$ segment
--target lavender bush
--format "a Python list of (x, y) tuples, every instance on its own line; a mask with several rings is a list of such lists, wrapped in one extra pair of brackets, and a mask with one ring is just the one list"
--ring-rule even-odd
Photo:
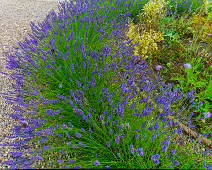
[[(184, 151), (185, 147), (181, 147), (175, 140), (178, 135), (182, 135), (182, 131), (173, 120), (169, 120), (167, 116), (174, 115), (179, 118), (179, 114), (184, 108), (182, 104), (186, 97), (179, 89), (174, 89), (172, 85), (166, 85), (161, 78), (150, 70), (146, 61), (136, 62), (140, 56), (133, 56), (133, 47), (130, 42), (124, 41), (125, 35), (123, 30), (127, 27), (126, 22), (133, 14), (137, 13), (143, 4), (136, 0), (91, 0), (78, 0), (75, 7), (72, 2), (66, 3), (61, 3), (59, 15), (52, 11), (47, 17), (45, 21), (37, 26), (31, 22), (33, 33), (24, 43), (19, 42), (20, 48), (16, 51), (15, 56), (9, 55), (7, 68), (12, 70), (11, 78), (15, 83), (13, 84), (14, 90), (7, 99), (13, 105), (16, 113), (10, 115), (21, 124), (14, 128), (14, 137), (19, 137), (23, 140), (13, 143), (18, 152), (11, 153), (14, 159), (4, 162), (12, 168), (98, 168), (199, 168), (204, 168), (204, 161), (208, 166), (209, 158), (201, 154), (196, 155), (192, 147), (196, 146), (195, 142), (190, 144), (191, 149), (188, 153)], [(189, 107), (195, 96), (190, 93)]]

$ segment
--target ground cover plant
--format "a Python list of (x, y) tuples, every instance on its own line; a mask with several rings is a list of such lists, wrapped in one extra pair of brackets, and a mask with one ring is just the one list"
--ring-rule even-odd
[[(14, 106), (15, 114), (10, 115), (21, 124), (14, 128), (14, 136), (23, 139), (14, 143), (14, 147), (18, 151), (11, 153), (14, 159), (4, 162), (12, 168), (103, 168), (134, 168), (138, 169), (151, 168), (163, 169), (168, 168), (188, 169), (197, 168), (211, 168), (211, 142), (205, 144), (201, 136), (197, 139), (190, 138), (186, 139), (183, 129), (176, 120), (180, 120), (190, 128), (198, 129), (192, 117), (200, 106), (196, 100), (206, 103), (209, 89), (202, 89), (196, 84), (192, 90), (188, 83), (196, 80), (194, 70), (202, 69), (203, 59), (196, 61), (200, 64), (194, 69), (194, 63), (190, 63), (184, 55), (192, 51), (178, 51), (180, 44), (179, 40), (180, 36), (200, 35), (195, 29), (184, 33), (178, 30), (188, 26), (186, 24), (179, 28), (178, 19), (184, 24), (184, 19), (179, 16), (172, 18), (177, 13), (182, 16), (186, 10), (175, 10), (179, 7), (173, 9), (174, 2), (170, 2), (169, 7), (171, 14), (167, 14), (166, 8), (167, 2), (162, 0), (158, 4), (153, 0), (149, 1), (133, 0), (77, 0), (75, 6), (71, 1), (61, 3), (58, 14), (52, 11), (43, 22), (37, 26), (31, 22), (33, 32), (25, 42), (20, 42), (14, 54), (9, 55), (7, 68), (11, 70), (11, 78), (14, 82), (14, 91), (7, 95), (6, 99)], [(181, 66), (188, 68), (175, 73), (182, 77), (174, 76), (172, 69), (166, 70), (162, 58), (173, 64), (178, 57), (182, 53)], [(206, 82), (202, 86), (207, 87), (208, 77), (211, 83), (210, 71), (206, 70), (201, 82)], [(203, 6), (196, 1), (194, 7), (187, 5), (190, 11), (194, 13)], [(204, 119), (210, 127), (210, 113), (208, 109)], [(177, 52), (176, 56), (166, 58), (168, 51), (164, 45), (169, 46), (173, 56)], [(177, 77), (182, 83), (172, 83), (166, 80), (176, 81)], [(163, 22), (174, 23), (169, 27)], [(139, 24), (143, 26), (143, 30), (138, 30)], [(154, 9), (156, 17), (150, 11)], [(209, 128), (203, 128), (208, 132)], [(193, 49), (191, 45), (188, 49)], [(189, 81), (184, 80), (189, 77)], [(206, 138), (210, 139), (209, 134)]]

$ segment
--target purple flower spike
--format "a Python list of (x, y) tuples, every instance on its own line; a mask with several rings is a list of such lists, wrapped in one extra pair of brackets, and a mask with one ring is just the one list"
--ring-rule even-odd
[(131, 143), (130, 148), (131, 155), (132, 153), (134, 156), (134, 147)]
[(206, 113), (207, 112), (203, 113), (206, 119), (207, 118), (212, 118), (212, 114), (210, 112)]
[(111, 145), (110, 146), (110, 142), (109, 143), (108, 141), (107, 146), (109, 149)]
[(144, 156), (143, 148), (138, 148), (136, 151), (138, 156)]
[(75, 160), (70, 160), (70, 164), (74, 164), (75, 162)]
[(44, 146), (44, 150), (50, 150), (50, 147), (48, 146)]
[(94, 162), (95, 167), (96, 166), (100, 166), (100, 162), (98, 160)]
[(162, 150), (165, 154), (166, 153), (168, 148), (170, 144), (170, 137), (168, 137), (162, 144)]
[(58, 162), (57, 160), (58, 164), (63, 164), (64, 162), (64, 160), (58, 160)]
[(171, 151), (173, 156), (176, 155), (176, 150), (173, 150)]
[(155, 163), (155, 164), (159, 165), (157, 164), (160, 164), (159, 157), (160, 159), (160, 155), (158, 154), (155, 155), (154, 156), (153, 154), (152, 159)]
[(79, 138), (83, 137), (82, 136), (82, 134), (78, 133), (76, 133), (76, 137)]
[(158, 71), (160, 71), (162, 68), (162, 66), (160, 65), (158, 65), (154, 68)]
[(184, 64), (184, 66), (186, 69), (190, 69), (191, 67), (192, 66), (188, 63)]
[(174, 166), (179, 166), (180, 164), (176, 159), (174, 162)]
[(117, 134), (116, 136), (116, 143), (119, 144), (120, 144), (120, 138)]

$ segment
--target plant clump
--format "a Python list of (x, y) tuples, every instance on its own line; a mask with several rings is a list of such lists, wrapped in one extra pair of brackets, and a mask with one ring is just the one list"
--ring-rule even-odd
[(139, 22), (140, 24), (135, 25), (132, 21), (130, 22), (129, 23), (129, 29), (127, 33), (128, 38), (132, 40), (132, 44), (136, 44), (134, 52), (135, 55), (140, 55), (142, 59), (146, 59), (157, 52), (158, 50), (158, 46), (164, 39), (163, 34), (158, 29), (158, 21), (159, 21), (164, 17), (166, 10), (165, 11), (166, 3), (164, 0), (157, 1), (153, 0), (151, 0), (144, 6), (143, 13), (139, 15)]
[(155, 26), (157, 26), (158, 21), (159, 21), (164, 17), (166, 13), (166, 9), (167, 3), (165, 0), (151, 0), (146, 4), (145, 5), (143, 9), (143, 13), (140, 15), (139, 16), (140, 20), (145, 21), (149, 27), (149, 28), (153, 28), (153, 30)]
[(136, 44), (134, 51), (134, 55), (142, 56), (141, 57), (142, 59), (146, 59), (150, 56), (154, 54), (158, 51), (158, 43), (162, 42), (164, 39), (162, 33), (154, 31), (154, 30), (147, 31), (140, 29), (140, 26), (138, 25), (133, 24), (135, 23), (130, 23), (129, 27), (129, 31), (127, 34), (127, 36), (131, 39), (133, 44)]

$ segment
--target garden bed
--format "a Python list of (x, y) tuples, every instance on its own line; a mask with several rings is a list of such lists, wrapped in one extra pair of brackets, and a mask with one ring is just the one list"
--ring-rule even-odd
[[(20, 148), (26, 147), (26, 143), (35, 145), (37, 149), (32, 149), (30, 157), (26, 157), (20, 152), (14, 153), (14, 160), (6, 162), (12, 167), (61, 168), (114, 168), (143, 169), (170, 168), (187, 169), (207, 167), (211, 166), (211, 104), (210, 86), (211, 76), (210, 57), (208, 53), (211, 49), (211, 39), (207, 39), (204, 33), (209, 34), (210, 20), (207, 2), (189, 1), (184, 2), (148, 1), (126, 0), (90, 1), (78, 0), (76, 6), (72, 3), (62, 3), (59, 14), (51, 12), (43, 23), (38, 26), (32, 24), (33, 33), (30, 39), (23, 43), (19, 43), (21, 51), (14, 58), (10, 57), (7, 67), (15, 73), (11, 75), (16, 82), (15, 87), (17, 94), (13, 101), (18, 104), (16, 109), (17, 113), (14, 117), (19, 120), (20, 125), (14, 128), (16, 135), (25, 138), (25, 142), (15, 144)], [(204, 57), (199, 58), (199, 52), (196, 48), (202, 40), (206, 43)], [(201, 19), (204, 27), (195, 24), (197, 19)], [(204, 120), (205, 124), (199, 124), (198, 119)], [(205, 137), (199, 136), (193, 131), (197, 131)], [(186, 134), (195, 137), (185, 139)], [(200, 74), (203, 69), (205, 74)], [(187, 44), (190, 40), (192, 45)]]

